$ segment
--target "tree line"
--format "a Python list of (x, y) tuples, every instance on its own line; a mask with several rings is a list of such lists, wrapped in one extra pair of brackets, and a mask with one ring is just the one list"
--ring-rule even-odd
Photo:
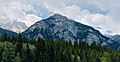
[(29, 39), (26, 37), (24, 37), (20, 34), (11, 36), (11, 37), (6, 34), (4, 34), (0, 36), (0, 61), (3, 62), (120, 62), (120, 51), (117, 51), (110, 48), (106, 46), (102, 46), (99, 44), (97, 44), (94, 42), (90, 45), (87, 43), (83, 41), (64, 41), (52, 40), (37, 38), (39, 39)]

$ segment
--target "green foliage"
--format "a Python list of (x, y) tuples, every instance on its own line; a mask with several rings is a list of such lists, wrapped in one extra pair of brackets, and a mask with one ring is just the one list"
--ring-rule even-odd
[(18, 52), (17, 55), (14, 60), (14, 62), (21, 62), (20, 54)]
[(12, 43), (6, 42), (4, 42), (2, 47), (3, 47), (4, 50), (2, 54), (2, 58), (1, 62), (13, 62), (13, 60), (15, 56), (15, 47)]
[[(19, 34), (19, 35), (11, 37), (9, 37), (5, 34), (0, 37), (0, 62), (119, 62), (120, 60), (120, 51), (113, 50), (109, 48), (106, 46), (102, 46), (99, 44), (93, 43), (90, 45), (89, 45), (85, 42), (81, 41), (77, 42), (78, 41), (72, 42), (74, 41), (60, 41), (41, 39), (39, 38), (38, 40), (32, 39), (31, 40), (26, 38), (27, 37), (21, 37), (23, 36)], [(3, 40), (4, 38), (4, 42)]]
[(110, 55), (106, 52), (104, 52), (102, 58), (101, 57), (101, 62), (111, 62), (110, 59)]

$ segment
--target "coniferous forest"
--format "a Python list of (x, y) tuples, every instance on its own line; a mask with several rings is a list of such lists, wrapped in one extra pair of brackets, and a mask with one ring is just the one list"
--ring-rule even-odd
[(6, 34), (5, 34), (0, 37), (0, 61), (3, 62), (120, 62), (120, 51), (117, 51), (110, 48), (106, 46), (101, 46), (100, 44), (96, 44), (95, 42), (90, 45), (89, 46), (86, 42), (82, 41), (76, 42), (78, 41), (59, 41), (55, 40), (54, 42), (54, 40), (40, 39), (40, 38), (36, 40), (37, 39), (29, 39), (19, 34), (15, 36), (11, 36), (11, 37)]

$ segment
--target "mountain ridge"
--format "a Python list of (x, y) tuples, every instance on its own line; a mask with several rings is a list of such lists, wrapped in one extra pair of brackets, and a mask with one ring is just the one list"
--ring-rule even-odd
[(22, 32), (28, 28), (24, 22), (13, 21), (15, 22), (2, 23), (0, 23), (0, 27), (3, 28), (7, 30), (13, 31), (17, 33), (18, 33)]
[(8, 30), (7, 30), (0, 27), (0, 36), (6, 33), (6, 34), (10, 36), (18, 34), (12, 31)]
[[(55, 14), (46, 19), (41, 20), (37, 22), (31, 26), (25, 31), (22, 34), (30, 38), (36, 38), (34, 39), (41, 38), (47, 39), (62, 40), (71, 40), (76, 41), (80, 40), (85, 41), (90, 44), (94, 42), (104, 45), (107, 45), (111, 47), (112, 48), (116, 49), (120, 47), (120, 44), (118, 44), (115, 42), (114, 42), (109, 38), (103, 35), (97, 30), (96, 30), (90, 26), (85, 25), (81, 23), (79, 23), (73, 20), (71, 20), (66, 17), (59, 14)], [(114, 44), (115, 46), (112, 45)]]

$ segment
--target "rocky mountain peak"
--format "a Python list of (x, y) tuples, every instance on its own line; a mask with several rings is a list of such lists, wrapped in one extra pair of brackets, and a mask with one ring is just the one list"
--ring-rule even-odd
[(16, 33), (22, 32), (28, 28), (24, 22), (13, 21), (15, 22), (2, 23), (0, 23), (0, 27), (11, 31), (18, 32)]
[(67, 18), (68, 17), (55, 13), (57, 14), (55, 14), (51, 16), (50, 17), (50, 18), (54, 18), (59, 19)]
[(56, 14), (53, 15), (48, 18), (49, 19), (54, 19), (54, 21), (59, 21), (57, 20), (61, 21), (64, 21), (69, 19), (67, 17), (56, 13)]
[[(111, 47), (112, 48), (117, 49), (120, 45), (120, 44), (116, 43), (115, 43), (108, 38), (103, 35), (97, 30), (96, 30), (93, 28), (89, 26), (85, 25), (81, 23), (79, 23), (73, 20), (71, 20), (66, 17), (59, 14), (54, 14), (54, 15), (49, 17), (49, 18), (41, 20), (42, 21), (39, 21), (32, 25), (32, 26), (22, 33), (24, 35), (30, 38), (34, 38), (36, 39), (41, 38), (46, 39), (61, 40), (66, 40), (79, 41), (77, 40), (85, 41), (90, 44), (94, 42), (104, 45), (107, 45)], [(113, 46), (114, 45), (116, 46)]]

